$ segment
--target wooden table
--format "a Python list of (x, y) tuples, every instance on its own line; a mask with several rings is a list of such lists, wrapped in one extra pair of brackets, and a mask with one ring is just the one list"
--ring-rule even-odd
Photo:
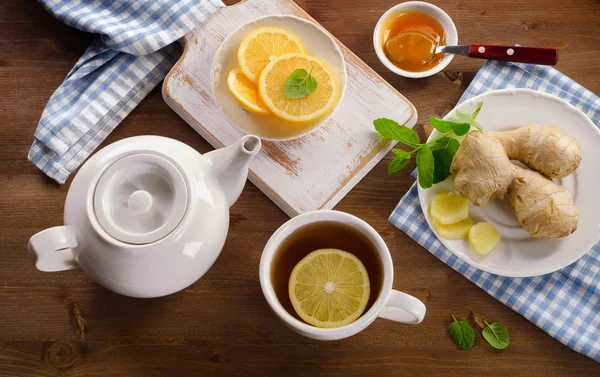
[[(68, 185), (58, 186), (25, 159), (45, 103), (87, 46), (91, 36), (69, 28), (52, 18), (35, 0), (0, 1), (0, 376), (298, 376), (321, 375), (344, 376), (484, 376), (600, 376), (600, 364), (567, 348), (469, 282), (387, 222), (388, 215), (413, 182), (408, 170), (393, 176), (386, 175), (388, 155), (336, 208), (362, 217), (380, 232), (389, 245), (395, 265), (395, 287), (424, 300), (429, 311), (422, 325), (414, 326), (379, 320), (362, 333), (346, 340), (325, 343), (306, 339), (288, 330), (273, 314), (263, 298), (258, 279), (260, 253), (270, 234), (288, 218), (250, 182), (232, 209), (230, 232), (225, 248), (215, 265), (201, 280), (179, 293), (159, 299), (133, 299), (114, 294), (94, 283), (79, 270), (46, 274), (35, 270), (27, 257), (26, 246), (29, 236), (43, 229), (60, 224)], [(561, 58), (557, 68), (594, 92), (600, 93), (600, 4), (597, 0), (461, 1), (434, 1), (453, 17), (462, 43), (472, 42), (535, 45), (560, 48)], [(421, 125), (429, 114), (442, 115), (451, 109), (483, 62), (456, 57), (445, 72), (420, 81), (400, 78), (387, 71), (377, 59), (372, 46), (372, 31), (379, 16), (398, 0), (300, 0), (300, 5), (417, 106)], [(203, 153), (212, 148), (165, 104), (157, 88), (143, 101), (103, 145), (134, 135), (157, 134), (184, 141)], [(460, 351), (446, 335), (451, 313), (462, 318), (477, 316), (505, 323), (510, 330), (511, 346), (503, 351), (494, 350), (478, 336), (471, 351)]]

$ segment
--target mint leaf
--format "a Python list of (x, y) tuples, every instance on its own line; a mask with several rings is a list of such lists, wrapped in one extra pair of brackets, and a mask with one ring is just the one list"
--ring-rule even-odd
[(493, 347), (497, 349), (505, 349), (509, 344), (509, 335), (508, 330), (504, 324), (497, 322), (492, 323), (491, 325), (485, 321), (484, 322), (487, 327), (483, 328), (482, 335), (487, 342)]
[(435, 184), (443, 181), (450, 176), (450, 167), (454, 157), (461, 144), (455, 139), (446, 137), (438, 140), (431, 148), (434, 160), (434, 164), (433, 183)]
[(431, 149), (433, 151), (446, 148), (448, 143), (451, 138), (446, 136), (447, 137), (445, 137), (435, 140), (436, 141), (432, 143), (434, 144), (428, 144), (428, 145)]
[(467, 350), (471, 348), (474, 343), (475, 333), (472, 327), (467, 322), (463, 320), (459, 321), (452, 315), (454, 322), (450, 324), (449, 329), (449, 334), (452, 340), (463, 350)]
[(427, 145), (423, 145), (417, 154), (416, 159), (417, 166), (418, 170), (418, 181), (422, 188), (429, 188), (433, 185), (434, 167), (434, 158), (431, 150)]
[(388, 174), (391, 174), (396, 172), (402, 169), (407, 165), (410, 160), (411, 155), (407, 153), (409, 157), (407, 157), (403, 155), (398, 155), (393, 159), (388, 167)]
[(477, 128), (478, 130), (482, 130), (482, 126), (481, 125), (476, 119), (483, 105), (483, 102), (479, 102), (478, 105), (474, 111), (473, 111), (469, 114), (464, 113), (458, 110), (455, 110), (455, 118), (460, 122), (462, 122), (470, 124), (470, 126)]
[(396, 156), (390, 163), (388, 167), (388, 174), (394, 173), (402, 169), (407, 165), (411, 158), (412, 154), (406, 151), (397, 148), (393, 148), (392, 151)]
[(430, 124), (437, 130), (443, 133), (451, 132), (452, 131), (458, 136), (464, 135), (469, 132), (470, 127), (470, 123), (461, 123), (450, 121), (443, 120), (432, 116), (430, 116), (429, 119)]
[(413, 148), (417, 148), (420, 144), (419, 137), (415, 131), (402, 125), (400, 125), (396, 122), (392, 120), (384, 118), (380, 118), (373, 121), (374, 126), (377, 132), (384, 137), (389, 139), (398, 141), (408, 146)]
[(472, 121), (472, 119), (469, 114), (464, 113), (458, 110), (455, 110), (455, 119), (456, 119), (460, 122), (468, 122)]
[(413, 155), (411, 153), (397, 148), (393, 148), (392, 151), (396, 156), (403, 156), (406, 158), (411, 159), (409, 158)]
[(466, 135), (469, 131), (471, 127), (469, 123), (454, 123), (452, 126), (452, 130), (453, 130), (456, 136), (461, 136)]
[(284, 94), (287, 98), (294, 99), (298, 99), (306, 97), (316, 91), (318, 85), (317, 81), (312, 74), (312, 67), (310, 73), (304, 69), (297, 69), (289, 76), (284, 85)]
[(471, 114), (471, 118), (474, 119), (477, 117), (483, 105), (483, 102), (479, 102), (476, 108)]
[(449, 132), (452, 131), (452, 126), (454, 122), (447, 121), (437, 118), (433, 116), (430, 116), (429, 119), (430, 124), (437, 130), (443, 133)]

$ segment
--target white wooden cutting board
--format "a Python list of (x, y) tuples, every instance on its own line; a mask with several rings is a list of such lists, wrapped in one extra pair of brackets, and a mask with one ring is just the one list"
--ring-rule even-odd
[[(391, 149), (394, 143), (382, 139), (374, 130), (372, 122), (375, 118), (386, 117), (412, 128), (416, 124), (417, 113), (413, 105), (348, 49), (336, 39), (344, 56), (348, 76), (345, 94), (333, 116), (314, 132), (301, 138), (288, 141), (263, 141), (263, 149), (251, 163), (249, 179), (287, 214), (292, 217), (308, 211), (333, 208)], [(222, 111), (212, 92), (211, 69), (214, 56), (225, 38), (244, 23), (263, 16), (277, 14), (292, 15), (316, 22), (291, 0), (246, 0), (232, 6), (222, 8), (203, 24), (185, 37), (183, 55), (164, 81), (163, 96), (166, 102), (199, 133), (216, 148), (229, 145), (244, 135)]]

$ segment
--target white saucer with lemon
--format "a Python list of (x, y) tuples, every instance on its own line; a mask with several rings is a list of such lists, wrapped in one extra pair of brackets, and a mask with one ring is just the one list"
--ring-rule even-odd
[(267, 16), (245, 24), (228, 36), (215, 56), (212, 69), (214, 96), (229, 120), (244, 132), (255, 134), (266, 140), (287, 140), (297, 138), (314, 131), (332, 115), (343, 96), (346, 83), (346, 70), (343, 56), (337, 44), (325, 30), (315, 24), (293, 16)]

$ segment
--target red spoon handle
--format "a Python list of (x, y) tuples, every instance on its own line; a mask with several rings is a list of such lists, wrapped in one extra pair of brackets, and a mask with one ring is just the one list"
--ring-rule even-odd
[(518, 46), (481, 45), (472, 44), (469, 49), (469, 57), (494, 60), (508, 61), (544, 65), (555, 65), (558, 60), (558, 50), (549, 48), (524, 47)]

